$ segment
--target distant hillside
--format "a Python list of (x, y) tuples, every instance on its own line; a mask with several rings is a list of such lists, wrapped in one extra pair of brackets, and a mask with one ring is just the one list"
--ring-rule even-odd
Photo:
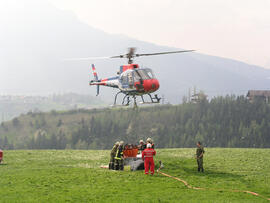
[[(64, 59), (70, 58), (96, 56), (112, 56), (125, 53), (130, 46), (138, 47), (138, 53), (154, 52), (176, 50), (176, 48), (160, 46), (131, 38), (126, 36), (109, 34), (83, 23), (71, 12), (57, 9), (45, 0), (26, 0), (22, 1), (10, 0), (2, 3), (0, 10), (1, 27), (0, 38), (0, 93), (9, 94), (46, 94), (50, 92), (72, 92), (95, 95), (95, 87), (89, 87), (88, 82), (92, 75), (90, 68), (90, 63), (95, 63), (99, 77), (114, 76), (122, 64), (127, 62), (122, 59), (116, 59), (96, 61), (65, 61)], [(164, 96), (167, 102), (174, 103), (180, 103), (183, 95), (187, 95), (188, 88), (195, 86), (205, 91), (207, 95), (245, 94), (250, 89), (270, 89), (270, 71), (257, 66), (247, 64), (235, 60), (201, 54), (199, 49), (193, 53), (179, 54), (138, 58), (135, 62), (144, 67), (148, 67), (153, 69), (161, 84), (159, 94)], [(101, 88), (101, 97), (112, 104), (115, 90)], [(194, 49), (197, 47), (188, 47)]]
[(251, 103), (244, 97), (227, 96), (215, 98), (210, 101), (204, 100), (197, 104), (189, 103), (174, 106), (170, 105), (141, 108), (135, 110), (131, 108), (125, 109), (107, 109), (75, 110), (58, 112), (54, 111), (47, 113), (34, 113), (30, 112), (26, 115), (23, 115), (8, 122), (3, 122), (0, 127), (0, 147), (7, 149), (83, 149), (107, 149), (111, 148), (114, 142), (121, 140), (131, 143), (137, 143), (139, 139), (145, 139), (152, 136), (157, 147), (161, 148), (176, 147), (193, 147), (196, 141), (201, 140), (207, 147), (270, 147), (270, 105), (260, 101)]
[(96, 97), (88, 95), (81, 95), (73, 93), (67, 93), (65, 94), (56, 94), (48, 96), (11, 96), (13, 95), (0, 96), (0, 122), (10, 120), (24, 113), (33, 112), (35, 113), (40, 112), (44, 112), (54, 110), (66, 110), (82, 108), (88, 108), (86, 109), (102, 107), (106, 105), (103, 101)]

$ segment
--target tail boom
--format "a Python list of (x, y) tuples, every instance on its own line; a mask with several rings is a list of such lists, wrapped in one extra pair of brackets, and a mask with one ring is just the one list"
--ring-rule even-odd
[(99, 95), (99, 86), (107, 86), (115, 88), (118, 88), (119, 87), (118, 83), (119, 85), (119, 79), (118, 81), (119, 77), (117, 77), (119, 76), (110, 78), (102, 79), (98, 79), (98, 77), (95, 66), (94, 65), (93, 63), (92, 65), (92, 69), (94, 77), (94, 80), (91, 80), (89, 83), (90, 86), (96, 85), (97, 87), (97, 95)]
[(118, 88), (118, 77), (112, 77), (114, 78), (109, 78), (98, 80), (94, 80), (90, 81), (89, 85), (91, 86), (92, 85), (99, 85), (113, 87)]

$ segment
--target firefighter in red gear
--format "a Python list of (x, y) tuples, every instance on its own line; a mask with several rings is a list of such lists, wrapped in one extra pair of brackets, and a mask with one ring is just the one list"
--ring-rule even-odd
[(156, 155), (156, 151), (155, 150), (151, 148), (151, 144), (149, 143), (148, 142), (147, 147), (142, 153), (142, 159), (144, 160), (145, 174), (149, 174), (149, 165), (150, 167), (151, 175), (155, 174), (154, 173), (155, 166), (154, 163), (153, 156)]
[(3, 159), (3, 152), (0, 148), (0, 165)]
[(154, 148), (154, 144), (152, 139), (151, 138), (147, 138), (147, 144), (150, 143), (151, 144), (151, 148), (155, 149)]

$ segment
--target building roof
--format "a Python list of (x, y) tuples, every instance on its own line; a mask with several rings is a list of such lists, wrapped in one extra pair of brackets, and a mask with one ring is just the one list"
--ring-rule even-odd
[(249, 90), (247, 94), (247, 97), (261, 96), (270, 97), (270, 90)]

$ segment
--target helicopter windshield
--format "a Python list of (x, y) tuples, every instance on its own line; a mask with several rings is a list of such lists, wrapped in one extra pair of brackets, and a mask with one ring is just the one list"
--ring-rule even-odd
[(155, 78), (155, 77), (151, 69), (140, 69), (138, 70), (134, 70), (134, 77), (135, 81), (138, 81), (142, 79), (142, 80), (151, 79)]

